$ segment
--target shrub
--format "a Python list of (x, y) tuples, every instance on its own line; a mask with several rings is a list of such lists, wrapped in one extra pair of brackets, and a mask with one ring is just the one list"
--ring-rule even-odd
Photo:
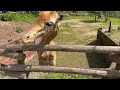
[(2, 15), (0, 15), (0, 20), (3, 21), (23, 21), (27, 22), (34, 19), (36, 17), (38, 16), (34, 14), (35, 12), (30, 13), (32, 12), (29, 13), (25, 12), (26, 13), (19, 12), (15, 12), (17, 13), (5, 13)]
[(2, 21), (12, 21), (14, 18), (13, 14), (9, 13), (6, 13), (2, 15), (1, 14), (0, 19)]

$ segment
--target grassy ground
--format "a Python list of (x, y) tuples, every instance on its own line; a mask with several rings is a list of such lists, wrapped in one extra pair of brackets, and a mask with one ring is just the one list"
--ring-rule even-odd
[(48, 74), (44, 74), (44, 76), (40, 76), (39, 78), (44, 79), (44, 78), (49, 79), (96, 79), (94, 77), (90, 76), (86, 75), (88, 76), (84, 75), (74, 74), (66, 74), (54, 73), (50, 73)]
[[(108, 28), (109, 24), (109, 22), (104, 22), (104, 20), (102, 19), (97, 20), (97, 22), (94, 22), (94, 17), (90, 16), (69, 16), (71, 17), (66, 17), (64, 21), (63, 19), (62, 25), (59, 32), (57, 37), (53, 40), (58, 44), (71, 45), (96, 45), (96, 41), (97, 29), (101, 27), (104, 28)], [(106, 62), (104, 60), (104, 56), (103, 54), (89, 53), (67, 52), (57, 52), (57, 66), (61, 66), (76, 67), (81, 68), (98, 67), (106, 67)], [(95, 79), (95, 77), (83, 75), (73, 74), (68, 74), (52, 73), (49, 73), (45, 74), (40, 74), (38, 78), (53, 79)], [(113, 22), (113, 26), (119, 25), (120, 24), (118, 19), (115, 19), (111, 18), (109, 19)], [(39, 62), (35, 60), (35, 59), (31, 61), (27, 63), (30, 64), (36, 64)], [(27, 16), (25, 16), (24, 19), (18, 19), (14, 21), (26, 20), (24, 21), (30, 20), (25, 18), (27, 18)], [(30, 16), (30, 17), (34, 19), (34, 17)]]
[(113, 40), (119, 45), (120, 43), (120, 30), (113, 30), (115, 29), (111, 30), (110, 35), (109, 33), (109, 37)]

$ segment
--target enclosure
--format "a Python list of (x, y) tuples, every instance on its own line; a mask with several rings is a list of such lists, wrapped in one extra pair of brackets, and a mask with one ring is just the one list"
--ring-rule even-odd
[[(0, 37), (2, 46), (0, 45), (2, 50), (1, 51), (1, 55), (2, 55), (0, 60), (1, 64), (1, 70), (4, 70), (8, 68), (12, 70), (15, 68), (18, 68), (18, 71), (22, 70), (20, 71), (26, 70), (27, 72), (32, 71), (52, 72), (59, 72), (57, 75), (64, 78), (82, 78), (80, 77), (87, 78), (95, 78), (97, 77), (86, 76), (88, 77), (82, 76), (80, 76), (75, 73), (83, 74), (87, 74), (95, 76), (109, 77), (110, 79), (112, 75), (113, 78), (118, 77), (119, 77), (119, 72), (115, 70), (110, 70), (113, 69), (118, 69), (119, 67), (119, 54), (115, 54), (119, 53), (119, 49), (116, 47), (118, 51), (112, 47), (108, 47), (112, 49), (108, 51), (107, 47), (102, 47), (104, 51), (103, 51), (99, 48), (95, 50), (94, 51), (92, 46), (97, 47), (95, 46), (118, 46), (118, 44), (108, 37), (110, 33), (102, 33), (102, 30), (98, 30), (99, 28), (103, 28), (103, 32), (105, 28), (106, 32), (109, 28), (109, 21), (105, 23), (105, 22), (102, 21), (105, 19), (97, 19), (97, 21), (94, 21), (95, 17), (94, 16), (90, 16), (85, 13), (81, 13), (83, 15), (77, 14), (70, 16), (66, 16), (64, 20), (62, 22), (62, 26), (60, 27), (60, 31), (54, 41), (57, 42), (57, 46), (52, 46), (52, 48), (48, 46), (40, 47), (41, 46), (38, 47), (34, 46), (33, 50), (29, 51), (23, 50), (26, 49), (25, 48), (21, 50), (20, 47), (22, 48), (21, 42), (20, 39), (26, 32), (31, 26), (32, 22), (29, 18), (27, 22), (19, 22), (13, 21), (15, 22), (7, 21), (1, 21), (1, 30), (0, 32), (2, 33)], [(38, 65), (37, 57), (35, 52), (32, 51), (35, 51), (39, 50), (43, 48), (46, 50), (52, 50), (52, 49), (60, 51), (60, 48), (62, 51), (69, 50), (66, 52), (57, 52), (57, 67), (53, 67), (45, 66), (46, 67), (38, 66), (30, 66), (33, 65)], [(7, 48), (11, 48), (12, 50), (13, 46), (15, 48), (16, 46), (17, 53), (15, 52), (13, 53), (9, 52), (9, 54), (6, 50), (6, 52), (3, 51)], [(22, 65), (17, 67), (17, 66), (18, 65), (7, 66), (5, 65), (12, 64), (18, 64), (16, 63), (20, 63), (28, 65), (26, 69)], [(116, 21), (112, 21), (112, 28), (120, 27), (118, 26), (120, 25), (116, 23)], [(55, 74), (50, 73), (46, 73), (48, 78), (51, 75), (50, 79), (56, 77)], [(108, 57), (109, 57), (109, 53), (116, 53), (112, 55), (116, 56), (114, 58), (109, 60)], [(59, 73), (63, 71), (65, 73), (74, 73), (73, 75), (71, 74), (59, 74)], [(14, 57), (15, 59), (8, 58), (3, 56), (3, 55), (8, 56), (13, 58)], [(20, 57), (25, 54), (27, 58), (23, 57), (23, 58)], [(76, 45), (80, 48), (77, 49), (77, 47), (75, 49), (75, 45)], [(33, 17), (29, 15), (31, 19)], [(64, 47), (60, 46), (64, 44)], [(116, 62), (116, 63), (112, 63), (112, 61)], [(73, 49), (74, 52), (70, 51)], [(24, 52), (21, 51), (25, 51), (23, 55), (22, 53)], [(13, 44), (18, 44), (14, 46)], [(116, 64), (117, 62), (117, 68), (116, 68)], [(41, 73), (39, 73), (43, 75), (45, 74)], [(28, 68), (31, 67), (31, 70)], [(90, 47), (90, 48), (87, 47), (91, 46)], [(78, 49), (79, 52), (77, 52)], [(51, 76), (54, 75), (54, 77)], [(67, 49), (65, 48), (68, 47)]]

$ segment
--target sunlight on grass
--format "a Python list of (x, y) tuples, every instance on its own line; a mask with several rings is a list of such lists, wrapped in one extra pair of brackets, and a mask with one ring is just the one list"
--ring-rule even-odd
[(120, 19), (116, 18), (112, 18), (108, 19), (113, 22), (112, 23), (120, 25)]
[[(55, 39), (55, 42), (57, 42), (57, 44), (63, 43), (61, 44), (67, 44), (72, 42), (74, 42), (72, 43), (77, 42), (78, 38), (78, 34), (74, 31), (68, 26), (63, 26), (62, 29), (61, 28), (58, 35)], [(66, 41), (67, 41), (67, 42), (66, 43)]]
[(88, 20), (94, 19), (94, 17), (92, 16), (68, 16), (70, 17), (65, 17), (65, 20), (75, 19), (79, 19)]
[(44, 75), (41, 77), (40, 75), (40, 78), (47, 79), (96, 79), (91, 76), (85, 75), (87, 76), (83, 75), (75, 74), (70, 74), (56, 73), (49, 73)]

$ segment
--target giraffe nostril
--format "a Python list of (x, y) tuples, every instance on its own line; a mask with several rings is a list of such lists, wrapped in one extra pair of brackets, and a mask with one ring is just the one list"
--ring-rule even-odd
[(31, 37), (29, 36), (26, 37), (27, 39)]

